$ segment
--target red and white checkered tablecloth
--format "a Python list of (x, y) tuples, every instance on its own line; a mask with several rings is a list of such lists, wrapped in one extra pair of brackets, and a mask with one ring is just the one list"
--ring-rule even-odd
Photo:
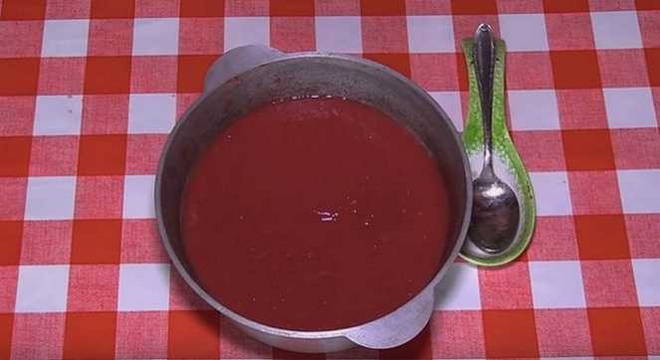
[(513, 137), (532, 176), (538, 200), (538, 226), (530, 248), (521, 260), (501, 269), (478, 269), (459, 261), (453, 265), (429, 327), (409, 345), (386, 351), (356, 349), (319, 358), (428, 358), (645, 356), (660, 353), (660, 0), (318, 0), (314, 1), (260, 0), (0, 0), (0, 359), (115, 358), (284, 358), (297, 356), (250, 340), (197, 299), (170, 267), (155, 230), (152, 197), (155, 166), (167, 134), (177, 118), (201, 92), (203, 76), (209, 64), (230, 47), (261, 42), (285, 51), (323, 50), (364, 56), (392, 67), (427, 89), (461, 128), (467, 97), (466, 71), (458, 41), (471, 35), (478, 22), (490, 22), (508, 45), (507, 78), (509, 116)]

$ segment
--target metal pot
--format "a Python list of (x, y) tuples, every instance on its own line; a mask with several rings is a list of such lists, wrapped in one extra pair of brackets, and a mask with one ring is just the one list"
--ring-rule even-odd
[[(284, 54), (268, 47), (250, 45), (229, 51), (212, 65), (205, 80), (204, 93), (187, 111), (171, 133), (163, 151), (156, 178), (155, 195), (157, 221), (163, 244), (176, 269), (191, 288), (209, 304), (253, 337), (273, 346), (298, 352), (329, 352), (342, 350), (358, 345), (375, 349), (384, 349), (401, 345), (416, 336), (425, 326), (431, 317), (434, 306), (434, 289), (454, 260), (463, 244), (471, 215), (472, 191), (470, 168), (461, 140), (447, 115), (425, 91), (406, 78), (384, 66), (367, 60), (340, 55), (312, 53)], [(344, 97), (376, 107), (413, 133), (434, 156), (447, 181), (450, 195), (451, 217), (450, 245), (444, 256), (443, 264), (435, 276), (421, 292), (389, 314), (357, 326), (325, 331), (299, 331), (268, 326), (239, 315), (214, 299), (198, 284), (183, 255), (179, 227), (181, 194), (190, 168), (198, 156), (217, 134), (237, 119), (259, 105), (277, 100), (315, 94)]]

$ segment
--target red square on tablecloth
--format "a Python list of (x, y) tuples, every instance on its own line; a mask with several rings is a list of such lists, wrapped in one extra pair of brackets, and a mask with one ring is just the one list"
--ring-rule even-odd
[(621, 205), (621, 200), (618, 185), (617, 176), (615, 171), (568, 171), (569, 187), (571, 194), (571, 202), (573, 209), (573, 213), (577, 215), (598, 214), (618, 214), (622, 212)]
[(49, 0), (46, 6), (46, 10), (45, 17), (48, 19), (68, 19), (89, 18), (90, 14), (91, 4), (91, 0)]
[(548, 41), (548, 45), (551, 50), (581, 50), (594, 49), (595, 45), (590, 15), (589, 13), (563, 13), (559, 14), (545, 14), (546, 29)]
[(360, 0), (315, 0), (315, 16), (360, 16)]
[(119, 267), (116, 265), (71, 265), (69, 272), (69, 284), (67, 300), (67, 311), (115, 311), (117, 308), (119, 273)]
[(78, 155), (78, 136), (34, 136), (32, 140), (30, 156), (30, 167), (29, 171), (31, 176), (70, 176), (76, 174)]
[(411, 73), (411, 77), (413, 81), (428, 91), (457, 91), (459, 88), (457, 72), (458, 74), (457, 60), (463, 61), (459, 57), (454, 54), (436, 54), (409, 54)]
[(589, 7), (591, 12), (600, 11), (616, 11), (631, 10), (635, 10), (635, 0), (589, 0)]
[(115, 0), (111, 1), (103, 0), (91, 0), (91, 18), (133, 18), (135, 13), (135, 0)]
[(269, 16), (269, 0), (253, 0), (249, 1), (239, 0), (225, 0), (225, 16), (230, 17), (262, 16)]
[(0, 176), (9, 177), (18, 177), (27, 176), (28, 172), (30, 159), (31, 137), (27, 136), (23, 136), (19, 137), (0, 137), (0, 154), (3, 154), (2, 166), (0, 166)]
[(11, 121), (0, 121), (0, 132), (5, 136), (31, 136), (33, 133), (33, 123), (35, 112), (35, 96), (9, 96), (7, 97), (0, 97), (0, 111), (6, 119), (11, 119)]
[(84, 88), (85, 94), (107, 94), (128, 93), (130, 89), (131, 58), (127, 56), (106, 56), (102, 57), (88, 57), (87, 60), (85, 74), (85, 84)]
[(42, 58), (39, 70), (38, 94), (42, 95), (82, 94), (83, 89), (85, 66), (86, 62), (85, 58), (77, 57), (65, 58)]
[(178, 93), (176, 97), (176, 122), (180, 121), (183, 115), (189, 108), (201, 95), (201, 93)]
[(449, 15), (452, 13), (451, 6), (451, 0), (435, 0), (431, 1), (425, 0), (406, 0), (406, 4), (405, 4), (407, 15)]
[(15, 313), (14, 318), (12, 344), (11, 348), (12, 358), (19, 359), (61, 359), (63, 347), (62, 340), (64, 336), (65, 320), (65, 315), (56, 313), (37, 313), (29, 314)]
[(159, 237), (155, 220), (133, 219), (123, 219), (122, 234), (121, 257), (121, 263), (164, 263), (169, 261)]
[(203, 88), (204, 78), (211, 64), (217, 59), (217, 55), (182, 55), (178, 57), (177, 86), (178, 92), (201, 92)]
[(621, 308), (589, 308), (588, 311), (594, 354), (598, 356), (629, 355), (646, 355), (646, 349), (639, 310), (639, 308), (633, 307), (623, 307)]
[(0, 313), (9, 313), (14, 312), (15, 307), (16, 293), (18, 278), (18, 266), (14, 265), (15, 266), (0, 266)]
[(122, 232), (122, 223), (121, 219), (94, 219), (80, 220), (76, 219), (73, 224), (73, 234), (71, 254), (71, 264), (118, 264), (120, 259), (120, 251)]
[[(4, 44), (0, 48), (0, 57), (16, 58), (19, 57), (39, 57), (41, 53), (43, 26), (43, 21), (0, 21), (0, 44)], [(20, 42), (15, 40), (20, 38)]]
[[(521, 309), (514, 310), (483, 310), (484, 331), (487, 357), (539, 357), (539, 352), (537, 341), (537, 336), (533, 310)], [(511, 334), (516, 334), (516, 336), (511, 336)]]
[(649, 79), (651, 86), (660, 86), (660, 48), (646, 48), (644, 49), (646, 60), (646, 65)]
[(592, 260), (617, 259), (625, 259), (630, 257), (627, 235), (623, 215), (577, 215), (575, 218), (575, 227), (578, 245), (581, 259)]
[(386, 1), (376, 0), (360, 0), (360, 7), (362, 16), (406, 16), (406, 11), (405, 0), (390, 0)]
[[(221, 328), (222, 330), (220, 338), (220, 357), (224, 359), (272, 359), (272, 348), (261, 342), (246, 335), (225, 317), (221, 317)], [(340, 357), (348, 360), (354, 357)]]
[(562, 137), (567, 167), (570, 170), (578, 171), (599, 170), (615, 170), (614, 158), (608, 129), (591, 129), (589, 130), (566, 130), (562, 131)]
[[(506, 86), (508, 90), (533, 89), (548, 89), (554, 87), (553, 73), (551, 60), (548, 52), (529, 52), (511, 52), (506, 55)], [(530, 71), (533, 67), (534, 71)]]
[(312, 51), (316, 50), (315, 27), (313, 17), (305, 17), (298, 16), (294, 17), (274, 17), (270, 19), (270, 45), (278, 50), (286, 52), (293, 52)]
[(660, 24), (660, 6), (658, 6), (658, 9), (654, 10), (642, 11), (638, 11), (636, 14), (638, 21), (643, 44), (644, 47), (649, 48), (655, 48), (660, 47), (660, 39), (657, 35), (656, 30)]
[(0, 96), (29, 95), (35, 95), (37, 89), (40, 58), (0, 58), (0, 77), (2, 80), (0, 83)]
[(361, 18), (362, 41), (363, 53), (379, 53), (383, 52), (404, 53), (408, 52), (408, 41), (406, 19), (404, 16), (370, 16)]
[(0, 13), (0, 20), (36, 20), (44, 18), (46, 4), (46, 0), (3, 0), (1, 4), (2, 6)]
[(21, 248), (21, 242), (23, 231), (23, 221), (0, 221), (0, 234), (2, 234), (2, 243), (3, 249), (0, 253), (0, 266), (15, 265), (19, 264)]
[(24, 221), (23, 235), (21, 253), (21, 264), (26, 265), (65, 264), (70, 261), (72, 230), (72, 225), (71, 221), (61, 221)]
[(121, 218), (122, 214), (123, 190), (123, 176), (78, 176), (76, 183), (75, 214), (75, 219), (112, 219)]
[(379, 351), (379, 359), (428, 359), (432, 358), (432, 337), (429, 325), (427, 325), (417, 336), (408, 342), (398, 347), (382, 350)]
[(148, 354), (152, 358), (167, 358), (167, 339), (168, 317), (167, 312), (148, 311), (150, 312), (119, 312), (117, 315), (116, 358), (127, 359), (136, 359), (144, 357)]
[(214, 311), (170, 311), (169, 316), (168, 356), (171, 358), (217, 358), (219, 354), (220, 315)]
[(0, 314), (0, 358), (10, 359), (11, 351), (11, 342), (13, 326), (13, 321), (14, 315), (12, 312), (7, 314)]
[(131, 74), (131, 93), (174, 93), (177, 91), (176, 84), (177, 58), (174, 56), (134, 56), (131, 62), (132, 69)]
[(166, 134), (134, 134), (128, 135), (127, 142), (127, 153), (126, 174), (133, 175), (148, 175), (155, 174), (162, 149), (167, 138)]
[(93, 19), (90, 21), (88, 43), (88, 56), (128, 56), (132, 54), (133, 40), (133, 19)]
[(513, 14), (517, 13), (524, 14), (530, 14), (543, 13), (543, 0), (507, 0), (505, 1), (498, 1), (497, 4), (499, 13), (504, 14)]
[(120, 95), (85, 95), (83, 98), (82, 121), (82, 134), (87, 134), (91, 135), (96, 134), (121, 134), (126, 133), (128, 126), (128, 115), (129, 97), (127, 93)]
[(451, 0), (452, 9), (452, 13), (458, 15), (473, 15), (494, 14), (498, 14), (497, 4), (497, 0), (477, 0), (479, 1), (471, 0)]
[(637, 10), (660, 10), (660, 5), (657, 1), (653, 0), (635, 0), (635, 2)]
[(435, 311), (431, 321), (431, 328), (434, 335), (431, 339), (434, 359), (441, 358), (483, 358), (485, 355), (485, 350), (482, 315), (480, 311)]
[(660, 353), (660, 307), (644, 307), (639, 309), (643, 326), (644, 334), (646, 339), (647, 353), (650, 354), (656, 354)]
[(529, 171), (555, 171), (566, 170), (566, 165), (564, 159), (564, 150), (562, 144), (562, 137), (560, 131), (513, 131), (511, 134), (517, 149), (522, 158), (524, 164)]
[(607, 118), (603, 93), (601, 89), (569, 89), (567, 90), (557, 90), (555, 91), (559, 113), (559, 117), (561, 128), (565, 130), (572, 129), (600, 129), (607, 128)]
[(576, 240), (575, 226), (573, 217), (569, 216), (537, 216), (535, 229), (532, 241), (527, 251), (528, 260), (578, 260), (578, 248)]
[(411, 76), (409, 55), (406, 53), (365, 53), (363, 56), (368, 59), (382, 64), (391, 68), (392, 69), (409, 78)]
[(597, 53), (601, 79), (603, 87), (644, 87), (649, 85), (648, 74), (638, 70), (646, 67), (646, 62), (643, 49), (613, 49), (611, 50), (599, 50)]
[(561, 89), (599, 88), (601, 83), (596, 52), (592, 50), (581, 50), (579, 51), (551, 51), (550, 54), (553, 70), (554, 79), (556, 88)]
[(587, 307), (591, 308), (602, 307), (629, 306), (633, 307), (638, 305), (632, 265), (630, 260), (581, 260), (581, 267)]
[(180, 0), (180, 17), (220, 17), (224, 16), (225, 4), (224, 0)]
[[(517, 261), (501, 267), (489, 269), (480, 269), (479, 274), (480, 294), (483, 309), (509, 309), (532, 308), (532, 298), (530, 284), (530, 276), (527, 262), (523, 261)], [(515, 292), (510, 290), (515, 288)]]
[(126, 150), (126, 135), (82, 135), (80, 138), (80, 145), (78, 167), (78, 175), (121, 175), (125, 172)]
[[(135, 0), (135, 18), (158, 17), (177, 17), (179, 14), (179, 9), (181, 0)], [(191, 0), (182, 0), (188, 2)]]
[[(178, 42), (179, 46), (178, 53), (184, 55), (193, 55), (197, 54), (201, 55), (222, 54), (224, 45), (224, 18), (208, 17), (210, 18), (179, 18), (179, 38)], [(170, 72), (172, 75), (176, 74), (176, 68)], [(205, 31), (200, 33), (200, 29), (205, 29)], [(133, 61), (136, 61), (134, 56)]]
[(535, 312), (535, 318), (536, 330), (538, 335), (539, 351), (539, 356), (575, 356), (590, 355), (592, 351), (591, 340), (589, 336), (589, 324), (586, 309), (537, 309)]
[(24, 217), (24, 213), (27, 184), (27, 178), (22, 177), (18, 178), (4, 178), (0, 177), (0, 198), (3, 202), (3, 206), (0, 206), (0, 220), (22, 220)]
[(548, 13), (566, 13), (581, 12), (585, 12), (589, 11), (589, 7), (588, 0), (544, 0), (544, 11)]
[(116, 312), (68, 312), (66, 315), (66, 325), (64, 337), (64, 351), (63, 357), (68, 359), (73, 358), (77, 359), (88, 358), (114, 358), (115, 352)]
[(302, 16), (313, 17), (315, 14), (315, 4), (314, 0), (298, 0), (294, 1), (286, 0), (270, 0), (270, 16), (282, 16), (286, 17), (297, 16)]
[(170, 289), (169, 310), (182, 310), (186, 311), (195, 310), (211, 310), (210, 306), (189, 287), (177, 272), (172, 269), (170, 279)]
[(313, 354), (293, 352), (273, 347), (271, 350), (271, 356), (268, 357), (268, 359), (279, 360), (322, 360), (326, 359), (326, 354)]
[(625, 218), (628, 241), (632, 258), (660, 258), (660, 247), (657, 246), (658, 238), (658, 234), (660, 234), (660, 214), (626, 214)]

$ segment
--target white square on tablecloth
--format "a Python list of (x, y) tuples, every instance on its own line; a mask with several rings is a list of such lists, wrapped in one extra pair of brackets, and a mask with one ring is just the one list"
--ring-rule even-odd
[(123, 211), (123, 217), (126, 218), (138, 219), (153, 218), (155, 217), (154, 200), (154, 186), (155, 176), (151, 175), (126, 175), (124, 182)]
[(530, 176), (534, 189), (537, 208), (537, 214), (540, 216), (551, 216), (568, 215), (572, 214), (572, 206), (567, 176), (566, 172), (558, 171), (556, 172), (530, 172)]
[(506, 40), (506, 47), (508, 51), (548, 51), (548, 42), (544, 14), (505, 14), (499, 16), (499, 25), (502, 38)]
[(175, 94), (169, 93), (156, 93), (152, 94), (131, 94), (129, 98), (129, 106), (128, 133), (169, 133), (175, 123), (176, 111), (176, 98)]
[(641, 169), (637, 170), (618, 170), (617, 173), (621, 199), (624, 212), (629, 214), (636, 213), (656, 213), (660, 212), (660, 191), (657, 190), (660, 183), (660, 170), (656, 169)]
[(315, 29), (317, 50), (325, 52), (350, 53), (362, 53), (361, 19), (357, 16), (322, 16), (315, 18)]
[(590, 12), (596, 49), (615, 49), (642, 48), (642, 43), (637, 15), (635, 11), (609, 11), (605, 12)]
[(656, 118), (651, 91), (649, 88), (604, 88), (603, 91), (607, 116), (607, 120), (610, 128), (628, 128), (651, 127), (657, 126)]
[(29, 177), (27, 184), (27, 191), (25, 211), (25, 220), (64, 220), (73, 218), (74, 210), (76, 179), (74, 176), (63, 176), (59, 177)]
[(633, 259), (632, 262), (638, 301), (640, 306), (660, 306), (660, 259)]
[(226, 17), (224, 27), (224, 50), (226, 51), (236, 47), (254, 44), (260, 44), (268, 46), (270, 41), (270, 22), (268, 17)]
[(542, 90), (509, 90), (507, 93), (510, 112), (511, 124), (513, 130), (556, 130), (560, 129), (559, 113), (555, 91), (550, 89)]
[(178, 52), (179, 22), (179, 18), (138, 18), (134, 19), (133, 38), (133, 55), (176, 55)]
[(533, 261), (529, 263), (530, 278), (534, 308), (584, 308), (586, 304), (584, 290), (580, 265), (579, 261)]
[(455, 42), (454, 38), (452, 17), (445, 15), (440, 15), (436, 16), (407, 16), (407, 25), (409, 48), (409, 52), (414, 53), (451, 52), (455, 52)]
[(48, 96), (37, 96), (36, 99), (34, 124), (33, 135), (80, 135), (82, 110), (82, 95), (50, 95)]
[(464, 263), (453, 263), (449, 268), (447, 273), (436, 289), (436, 302), (435, 307), (439, 310), (475, 310), (481, 308), (481, 304), (478, 275), (478, 271), (476, 267), (472, 265)]
[(118, 300), (118, 311), (161, 311), (169, 309), (170, 273), (170, 264), (122, 264), (120, 266)]
[(70, 20), (48, 20), (44, 21), (43, 36), (41, 54), (42, 57), (79, 57), (87, 55), (89, 20), (75, 19)]
[(62, 312), (66, 311), (67, 305), (68, 283), (69, 277), (69, 265), (19, 265), (17, 290), (16, 295), (15, 312), (20, 313), (49, 312)]
[(463, 129), (462, 109), (461, 104), (460, 93), (456, 91), (431, 91), (429, 93), (434, 100), (438, 103), (447, 114), (450, 118), (452, 122), (456, 127), (458, 131), (462, 131)]

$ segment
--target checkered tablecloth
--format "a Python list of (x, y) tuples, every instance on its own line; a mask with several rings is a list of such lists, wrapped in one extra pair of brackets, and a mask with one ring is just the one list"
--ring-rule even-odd
[(532, 245), (520, 261), (499, 269), (478, 269), (461, 262), (454, 264), (443, 286), (430, 326), (414, 341), (398, 349), (383, 351), (359, 349), (324, 356), (328, 358), (448, 358), (660, 355), (660, 0), (318, 0), (314, 1), (258, 0), (0, 0), (0, 359), (113, 358), (281, 358), (297, 356), (252, 341), (196, 298), (169, 265), (156, 233), (152, 197), (155, 167), (163, 144), (177, 117), (199, 96), (206, 67), (226, 50), (246, 43), (263, 43), (288, 52), (314, 50), (354, 54), (385, 63), (420, 84), (443, 106), (460, 130), (467, 100), (466, 70), (458, 41), (471, 35), (478, 23), (489, 22), (507, 43), (507, 81), (509, 118), (514, 139), (529, 170), (536, 190), (539, 218)]

